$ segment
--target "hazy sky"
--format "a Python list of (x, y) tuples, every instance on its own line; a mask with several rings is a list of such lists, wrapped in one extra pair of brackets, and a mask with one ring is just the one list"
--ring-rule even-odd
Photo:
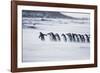
[(68, 15), (73, 17), (82, 18), (90, 18), (90, 14), (86, 13), (77, 13), (65, 12), (61, 12), (61, 14)]

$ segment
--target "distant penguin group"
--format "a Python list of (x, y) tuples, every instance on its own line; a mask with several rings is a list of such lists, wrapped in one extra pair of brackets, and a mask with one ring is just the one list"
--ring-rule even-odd
[(71, 42), (88, 42), (89, 44), (90, 40), (90, 35), (88, 34), (83, 34), (69, 33), (63, 33), (59, 35), (58, 33), (54, 33), (52, 32), (45, 34), (41, 32), (39, 32), (39, 39), (41, 39), (43, 41), (47, 40), (45, 38), (49, 36), (51, 41), (61, 41), (62, 40), (66, 42), (70, 41)]

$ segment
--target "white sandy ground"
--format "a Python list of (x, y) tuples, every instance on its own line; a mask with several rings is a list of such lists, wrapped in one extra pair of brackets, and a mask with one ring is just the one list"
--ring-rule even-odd
[(48, 38), (47, 36), (45, 41), (41, 41), (38, 37), (39, 37), (39, 32), (47, 33), (52, 32), (60, 34), (63, 33), (72, 33), (89, 34), (90, 28), (89, 29), (89, 24), (85, 25), (84, 24), (80, 26), (78, 23), (78, 25), (70, 24), (66, 24), (68, 25), (62, 24), (57, 26), (57, 24), (53, 26), (49, 25), (36, 25), (36, 27), (40, 28), (38, 29), (26, 29), (28, 28), (23, 29), (23, 62), (34, 62), (49, 61), (55, 61), (70, 60), (83, 60), (83, 59), (85, 60), (90, 58), (90, 43), (78, 43), (72, 42), (74, 43), (70, 42), (64, 42), (62, 38), (61, 42), (53, 42), (49, 40), (49, 36)]

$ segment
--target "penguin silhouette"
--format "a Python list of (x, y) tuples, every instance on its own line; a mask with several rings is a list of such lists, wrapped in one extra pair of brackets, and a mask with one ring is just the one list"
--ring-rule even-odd
[(46, 34), (43, 34), (41, 31), (39, 37), (43, 42), (45, 39)]
[(90, 35), (85, 34), (87, 42), (90, 42)]
[(66, 43), (67, 39), (67, 38), (65, 34), (64, 34), (61, 35)]
[(58, 33), (57, 34), (56, 32), (55, 37), (58, 37), (56, 39), (59, 41), (61, 41), (60, 37)]
[(71, 41), (72, 43), (73, 39), (72, 34), (70, 33), (65, 34), (69, 37), (69, 41)]
[(56, 37), (53, 32), (51, 32), (47, 34), (50, 35), (50, 39), (53, 41), (57, 41)]
[(77, 34), (73, 33), (72, 32), (72, 37), (74, 42), (79, 42), (79, 38)]
[(80, 38), (81, 43), (82, 42), (85, 42), (85, 38), (84, 35), (78, 34)]

